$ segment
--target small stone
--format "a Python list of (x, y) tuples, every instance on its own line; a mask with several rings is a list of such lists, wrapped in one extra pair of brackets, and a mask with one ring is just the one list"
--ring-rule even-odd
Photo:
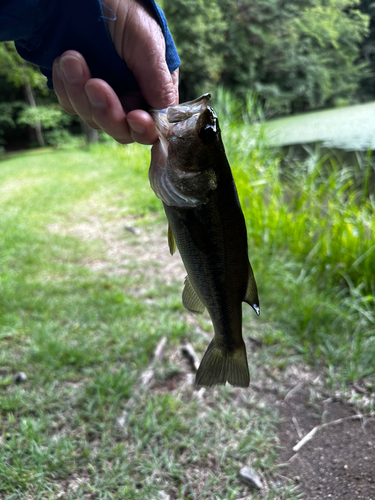
[(26, 382), (28, 379), (27, 375), (23, 372), (20, 372), (16, 373), (13, 380), (14, 380), (14, 383), (19, 384)]
[(124, 229), (127, 231), (132, 233), (136, 235), (140, 235), (141, 233), (140, 229), (136, 227), (130, 226), (124, 226)]
[(322, 414), (322, 423), (326, 423), (329, 422), (331, 413), (327, 410), (324, 410)]
[(160, 491), (159, 493), (158, 500), (171, 500), (171, 496), (163, 491)]
[(241, 468), (238, 475), (242, 482), (253, 488), (259, 489), (263, 489), (263, 485), (258, 475), (255, 471), (255, 470), (249, 467), (245, 466), (246, 467)]

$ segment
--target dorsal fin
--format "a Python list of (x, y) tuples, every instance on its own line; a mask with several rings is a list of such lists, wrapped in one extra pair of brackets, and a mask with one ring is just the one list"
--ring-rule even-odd
[(170, 226), (170, 224), (168, 224), (168, 243), (171, 255), (173, 255), (175, 252), (177, 248), (177, 247), (172, 230)]
[(248, 282), (245, 297), (243, 300), (251, 306), (259, 317), (259, 313), (260, 315), (259, 301), (256, 283), (251, 265), (249, 265)]
[(197, 314), (203, 313), (205, 308), (201, 300), (198, 296), (190, 282), (189, 278), (187, 275), (185, 281), (185, 286), (182, 295), (182, 301), (185, 308), (190, 311)]

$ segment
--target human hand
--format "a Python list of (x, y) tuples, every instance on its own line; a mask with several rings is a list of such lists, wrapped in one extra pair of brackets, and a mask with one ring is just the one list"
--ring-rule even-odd
[(144, 109), (147, 105), (159, 109), (178, 104), (178, 69), (170, 74), (165, 59), (165, 42), (159, 24), (137, 0), (106, 0), (106, 5), (115, 13), (116, 21), (107, 21), (108, 29), (117, 52), (124, 60), (138, 82), (140, 92), (134, 92), (118, 97), (114, 90), (103, 80), (91, 77), (91, 73), (83, 56), (76, 51), (70, 50), (65, 52), (53, 62), (53, 85), (60, 104), (67, 113), (79, 115), (88, 125), (95, 129), (101, 129), (123, 144), (138, 142), (142, 144), (152, 144), (158, 139), (152, 118)]

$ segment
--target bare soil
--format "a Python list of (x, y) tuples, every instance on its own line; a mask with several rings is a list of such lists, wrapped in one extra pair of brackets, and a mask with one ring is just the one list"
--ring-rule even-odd
[[(299, 384), (291, 396), (279, 401), (279, 412), (283, 420), (279, 428), (279, 437), (282, 448), (279, 462), (287, 464), (284, 472), (286, 476), (297, 481), (305, 498), (310, 500), (337, 499), (350, 499), (375, 500), (375, 419), (366, 413), (364, 408), (360, 409), (352, 402), (345, 399), (339, 399), (327, 392), (315, 392), (313, 387), (306, 384)], [(313, 436), (297, 453), (292, 448), (309, 432), (315, 427), (321, 425)]]
[[(349, 388), (344, 392), (325, 389), (324, 375), (315, 373), (308, 366), (291, 363), (283, 372), (271, 373), (266, 366), (257, 369), (256, 379), (252, 380), (251, 387), (257, 397), (276, 407), (281, 419), (278, 431), (280, 447), (277, 476), (282, 483), (291, 480), (298, 484), (303, 498), (310, 500), (336, 499), (341, 500), (375, 500), (375, 414), (369, 410), (375, 406), (375, 387), (363, 383)], [(138, 224), (136, 219), (129, 218), (102, 223), (98, 217), (88, 216), (69, 227), (50, 226), (51, 231), (69, 234), (87, 240), (99, 239), (105, 242), (106, 253), (101, 260), (85, 263), (92, 268), (117, 274), (128, 273), (145, 276), (146, 280), (160, 279), (160, 273), (169, 283), (177, 279), (181, 284), (185, 274), (180, 258), (177, 254), (171, 257), (168, 250), (166, 226), (151, 221), (148, 225)], [(180, 354), (175, 354), (176, 359), (181, 359), (181, 371), (167, 381), (168, 387), (162, 388), (156, 384), (152, 390), (174, 390), (180, 386), (182, 391), (194, 373)], [(254, 338), (246, 338), (250, 363), (259, 364), (259, 357), (264, 346)], [(292, 448), (316, 426), (316, 434), (296, 452)], [(265, 495), (261, 491), (245, 498), (261, 498)], [(138, 294), (140, 290), (134, 289), (134, 294)]]

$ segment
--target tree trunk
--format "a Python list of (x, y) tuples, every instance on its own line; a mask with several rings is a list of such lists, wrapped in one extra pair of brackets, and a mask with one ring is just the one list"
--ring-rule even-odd
[(80, 118), (80, 124), (82, 132), (85, 136), (88, 144), (97, 143), (99, 140), (98, 130), (96, 130), (92, 128), (85, 122)]
[[(25, 73), (24, 76), (24, 93), (26, 101), (30, 106), (31, 107), (35, 108), (36, 106), (35, 96), (34, 92), (26, 75)], [(42, 131), (42, 127), (40, 122), (39, 119), (34, 127), (33, 127), (39, 146), (44, 147), (45, 143)]]

